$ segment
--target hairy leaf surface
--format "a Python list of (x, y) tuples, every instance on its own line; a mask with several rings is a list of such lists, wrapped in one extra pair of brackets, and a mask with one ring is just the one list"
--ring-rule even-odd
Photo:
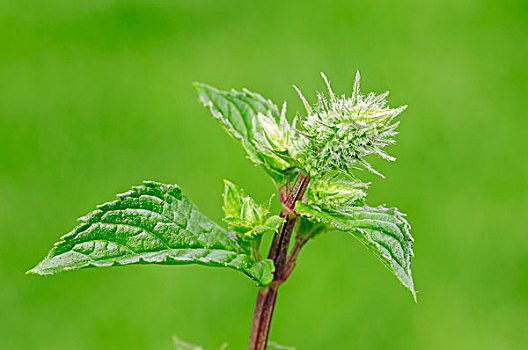
[(79, 219), (81, 223), (69, 233), (62, 237), (44, 260), (28, 272), (43, 275), (53, 274), (61, 271), (92, 267), (119, 266), (133, 264), (161, 264), (165, 265), (198, 264), (220, 267), (226, 267), (241, 271), (262, 285), (270, 283), (272, 279), (273, 264), (270, 260), (256, 261), (250, 257), (249, 251), (241, 245), (235, 234), (224, 229), (201, 213), (176, 185), (167, 185), (146, 180), (143, 185), (134, 187), (128, 192), (118, 195), (118, 199), (98, 206), (98, 209)]
[(411, 258), (413, 254), (412, 245), (413, 239), (410, 233), (410, 226), (401, 213), (395, 208), (360, 206), (342, 208), (334, 208), (326, 207), (320, 208), (301, 202), (297, 202), (295, 209), (298, 213), (307, 217), (312, 221), (325, 223), (339, 230), (350, 233), (368, 248), (391, 272), (395, 274), (404, 286), (408, 288), (416, 300), (416, 293), (411, 272)]

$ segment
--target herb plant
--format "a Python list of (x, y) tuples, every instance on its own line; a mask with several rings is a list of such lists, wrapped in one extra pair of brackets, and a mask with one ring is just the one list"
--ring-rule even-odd
[[(177, 185), (147, 181), (118, 196), (116, 200), (98, 206), (96, 210), (79, 219), (79, 225), (60, 239), (45, 259), (27, 273), (43, 275), (88, 267), (120, 266), (134, 264), (158, 264), (169, 265), (192, 264), (230, 268), (242, 272), (256, 282), (258, 291), (247, 349), (266, 349), (273, 311), (279, 288), (290, 276), (300, 251), (306, 243), (324, 232), (335, 230), (347, 232), (356, 238), (384, 264), (416, 298), (410, 265), (413, 254), (410, 225), (396, 208), (372, 207), (365, 204), (367, 185), (356, 176), (363, 169), (381, 176), (365, 158), (373, 153), (389, 161), (396, 160), (384, 151), (385, 146), (393, 144), (399, 122), (394, 119), (407, 107), (389, 108), (386, 99), (389, 93), (361, 95), (358, 71), (351, 96), (334, 94), (326, 77), (322, 74), (328, 91), (326, 95), (317, 94), (317, 103), (311, 104), (295, 86), (306, 111), (297, 114), (290, 125), (286, 116), (286, 102), (280, 110), (273, 102), (247, 90), (226, 92), (201, 83), (194, 84), (200, 100), (220, 123), (228, 134), (242, 145), (250, 161), (265, 170), (274, 183), (281, 206), (279, 215), (270, 214), (271, 200), (259, 204), (239, 186), (226, 180), (223, 196), (224, 225), (219, 225), (201, 213)], [(268, 254), (264, 258), (261, 252), (262, 237), (267, 234), (274, 234)]]

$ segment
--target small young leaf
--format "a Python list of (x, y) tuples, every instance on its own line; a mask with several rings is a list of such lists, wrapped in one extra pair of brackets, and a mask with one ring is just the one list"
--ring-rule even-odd
[(224, 215), (226, 218), (233, 217), (239, 219), (243, 204), (242, 200), (246, 195), (242, 188), (230, 182), (231, 181), (224, 180), (223, 206)]
[(235, 234), (224, 229), (198, 211), (197, 207), (183, 194), (178, 186), (146, 181), (142, 186), (136, 186), (131, 190), (118, 196), (118, 200), (99, 205), (98, 209), (79, 219), (81, 223), (72, 231), (61, 238), (45, 259), (27, 273), (47, 275), (63, 271), (91, 267), (119, 266), (133, 264), (161, 264), (165, 265), (198, 264), (219, 267), (226, 267), (241, 271), (262, 285), (270, 283), (272, 279), (273, 263), (269, 260), (256, 261), (250, 255), (249, 249), (243, 244)]
[(242, 198), (242, 208), (240, 217), (242, 222), (249, 227), (253, 227), (257, 225), (259, 221), (259, 216), (258, 207), (255, 201), (251, 197), (247, 196), (247, 197)]
[(225, 217), (223, 220), (243, 241), (258, 239), (265, 231), (275, 231), (284, 220), (284, 219), (278, 216), (274, 216), (268, 217), (271, 199), (270, 202), (260, 205), (258, 205), (254, 199), (247, 195), (243, 189), (236, 185), (224, 179), (225, 187), (223, 196), (224, 200), (223, 206)]
[(314, 179), (306, 193), (306, 199), (307, 203), (312, 204), (318, 207), (323, 206), (330, 206), (347, 207), (357, 205), (365, 199), (368, 186), (360, 181), (345, 173), (334, 173), (329, 175)]
[(314, 222), (320, 222), (331, 225), (336, 229), (350, 233), (368, 248), (401, 282), (404, 286), (408, 288), (416, 300), (416, 293), (411, 272), (411, 259), (413, 255), (412, 244), (413, 239), (410, 233), (410, 226), (401, 213), (395, 208), (378, 207), (374, 208), (365, 205), (345, 208), (336, 208), (326, 207), (320, 208), (301, 202), (297, 202), (295, 209), (297, 213), (301, 214)]

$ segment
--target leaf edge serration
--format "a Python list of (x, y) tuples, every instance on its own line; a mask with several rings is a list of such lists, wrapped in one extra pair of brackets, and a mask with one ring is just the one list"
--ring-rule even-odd
[[(348, 233), (354, 237), (376, 256), (389, 271), (395, 275), (403, 286), (410, 291), (416, 303), (417, 300), (417, 292), (415, 289), (411, 269), (411, 259), (414, 255), (412, 247), (413, 238), (410, 233), (410, 225), (401, 213), (395, 208), (387, 208), (383, 206), (371, 207), (366, 205), (351, 207), (347, 210), (364, 210), (375, 216), (378, 214), (390, 216), (392, 214), (396, 222), (382, 221), (377, 218), (352, 219), (347, 216), (346, 209), (342, 208), (331, 208), (329, 207), (321, 208), (302, 202), (297, 202), (295, 209), (297, 213), (312, 221), (323, 223), (329, 225), (334, 229)], [(407, 266), (401, 265), (395, 257), (393, 251), (388, 251), (387, 247), (381, 246), (379, 241), (374, 240), (370, 231), (383, 231), (382, 227), (388, 223), (398, 228), (400, 231), (399, 243), (402, 249), (404, 261)], [(344, 220), (351, 220), (351, 222), (363, 222), (370, 221), (372, 227), (345, 226)], [(399, 272), (400, 269), (404, 272), (403, 277)], [(373, 228), (378, 224), (378, 229)], [(341, 216), (347, 218), (343, 220)]]
[[(169, 185), (153, 181), (143, 181), (143, 185), (133, 187), (130, 191), (117, 195), (118, 199), (99, 205), (97, 209), (78, 219), (80, 223), (70, 232), (62, 236), (60, 241), (55, 244), (46, 257), (33, 268), (27, 271), (26, 274), (51, 275), (65, 271), (96, 267), (120, 266), (144, 264), (171, 265), (197, 264), (215, 267), (227, 267), (241, 272), (257, 282), (258, 286), (264, 286), (272, 282), (274, 269), (272, 260), (255, 261), (238, 242), (235, 234), (224, 229), (198, 211), (197, 207), (181, 192), (181, 188), (177, 185)], [(134, 253), (97, 260), (90, 258), (86, 255), (81, 259), (79, 255), (83, 255), (72, 248), (60, 253), (60, 247), (64, 248), (65, 244), (73, 245), (71, 241), (95, 225), (106, 225), (101, 220), (105, 214), (116, 210), (112, 208), (126, 199), (139, 199), (137, 191), (149, 188), (161, 188), (167, 193), (171, 191), (171, 195), (182, 196), (175, 200), (186, 201), (186, 205), (190, 206), (189, 213), (200, 215), (199, 219), (204, 220), (205, 224), (214, 228), (217, 235), (221, 235), (225, 247), (221, 247), (221, 243), (212, 242), (211, 247), (206, 246), (190, 248), (174, 248), (168, 246), (164, 249), (153, 251)], [(103, 242), (96, 238), (84, 242)], [(67, 262), (71, 255), (76, 255), (72, 262)], [(217, 258), (229, 258), (225, 262)], [(167, 210), (168, 202), (162, 210)], [(119, 226), (119, 224), (111, 223), (111, 225)], [(109, 242), (117, 245), (117, 238), (115, 242)]]

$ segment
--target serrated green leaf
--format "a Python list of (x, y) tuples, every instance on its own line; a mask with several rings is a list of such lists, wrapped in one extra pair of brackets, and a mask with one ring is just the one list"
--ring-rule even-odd
[(226, 267), (241, 271), (262, 285), (270, 283), (272, 279), (273, 264), (270, 260), (256, 261), (250, 255), (248, 248), (243, 245), (235, 234), (224, 229), (198, 211), (197, 207), (183, 194), (178, 186), (149, 181), (145, 181), (143, 185), (134, 187), (129, 191), (119, 195), (117, 200), (100, 205), (98, 209), (79, 219), (81, 224), (61, 238), (45, 259), (27, 273), (47, 275), (63, 271), (91, 267), (119, 266), (134, 264), (161, 264), (165, 265), (198, 264), (219, 267)]
[(410, 233), (410, 224), (404, 219), (404, 215), (394, 208), (359, 206), (344, 208), (332, 208), (328, 207), (320, 208), (301, 202), (297, 202), (295, 209), (297, 213), (307, 217), (312, 221), (328, 224), (339, 230), (350, 233), (368, 248), (401, 282), (404, 286), (408, 288), (416, 300), (416, 293), (411, 272), (411, 258), (413, 254), (412, 245), (413, 239)]
[[(269, 150), (281, 136), (277, 134), (280, 130), (276, 125), (276, 119), (280, 118), (284, 113), (280, 114), (277, 106), (260, 95), (249, 91), (245, 89), (241, 92), (234, 90), (228, 92), (219, 90), (205, 84), (195, 83), (194, 87), (198, 91), (200, 100), (204, 105), (209, 108), (214, 118), (218, 120), (224, 128), (234, 139), (239, 141), (245, 150), (250, 160), (257, 165), (262, 165), (275, 182), (282, 184), (286, 180), (285, 171), (292, 166)], [(273, 136), (271, 141), (267, 132), (272, 132)]]

